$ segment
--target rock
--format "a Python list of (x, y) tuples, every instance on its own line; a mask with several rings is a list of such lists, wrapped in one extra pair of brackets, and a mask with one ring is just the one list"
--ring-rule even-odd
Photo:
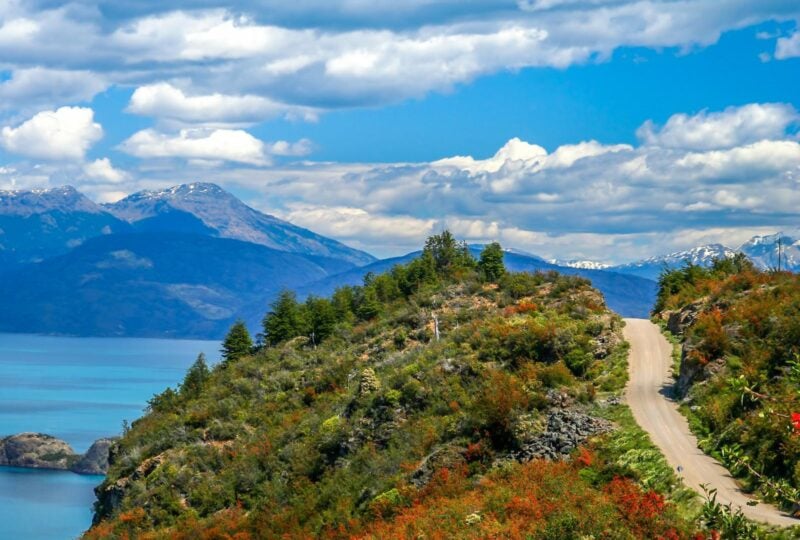
[(67, 442), (49, 435), (38, 433), (22, 433), (0, 439), (0, 466), (63, 470), (68, 470), (80, 474), (105, 474), (108, 468), (109, 450), (115, 439), (100, 439), (94, 443), (84, 455), (77, 454)]
[(98, 475), (103, 475), (107, 473), (109, 464), (109, 453), (111, 445), (115, 442), (116, 438), (103, 438), (94, 442), (85, 454), (78, 459), (69, 469), (77, 474)]
[(0, 442), (0, 466), (66, 470), (77, 460), (78, 456), (70, 446), (65, 442), (49, 435), (37, 433), (23, 433), (3, 438)]
[(452, 470), (467, 463), (465, 456), (466, 449), (462, 447), (453, 445), (446, 445), (438, 448), (433, 452), (424, 458), (416, 470), (411, 475), (411, 483), (419, 489), (428, 484), (436, 471), (446, 468)]
[(674, 336), (682, 335), (686, 328), (693, 323), (707, 302), (705, 298), (693, 303), (685, 306), (679, 310), (675, 311), (667, 311), (662, 314), (662, 318), (666, 317), (667, 323), (667, 328)]
[(595, 418), (579, 412), (556, 409), (552, 409), (549, 415), (546, 431), (523, 446), (521, 450), (512, 456), (519, 461), (524, 462), (541, 458), (555, 460), (566, 459), (574, 449), (581, 445), (591, 436), (610, 430), (612, 425), (606, 420)]

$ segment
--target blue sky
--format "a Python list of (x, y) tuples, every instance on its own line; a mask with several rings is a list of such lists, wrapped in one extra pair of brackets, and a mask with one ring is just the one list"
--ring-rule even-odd
[(261, 209), (380, 255), (395, 255), (416, 247), (431, 232), (446, 225), (470, 241), (494, 240), (551, 257), (624, 261), (713, 241), (735, 246), (752, 235), (798, 226), (800, 159), (797, 112), (800, 107), (800, 6), (794, 1), (483, 0), (467, 3), (451, 0), (284, 2), (265, 0), (230, 5), (212, 0), (161, 3), (154, 9), (138, 2), (10, 1), (0, 8), (0, 189), (23, 189), (71, 183), (99, 202), (113, 200), (140, 189), (154, 189), (191, 181), (215, 181)]

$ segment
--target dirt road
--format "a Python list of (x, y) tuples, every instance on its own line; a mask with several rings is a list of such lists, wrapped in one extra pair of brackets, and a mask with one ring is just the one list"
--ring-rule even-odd
[(645, 319), (626, 319), (625, 337), (630, 344), (629, 367), (630, 378), (626, 391), (626, 399), (638, 424), (645, 430), (673, 468), (682, 467), (682, 476), (686, 485), (702, 494), (700, 484), (705, 484), (718, 490), (717, 499), (722, 504), (732, 503), (734, 507), (740, 507), (746, 516), (756, 521), (782, 526), (800, 525), (800, 520), (791, 517), (772, 506), (762, 503), (752, 506), (746, 504), (753, 500), (743, 493), (725, 468), (698, 448), (695, 436), (690, 432), (687, 420), (678, 411), (677, 404), (668, 398), (671, 384), (672, 346), (661, 333), (657, 326)]

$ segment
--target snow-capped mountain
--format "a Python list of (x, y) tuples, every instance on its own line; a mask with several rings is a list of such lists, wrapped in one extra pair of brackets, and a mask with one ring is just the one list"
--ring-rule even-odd
[(779, 267), (783, 270), (787, 270), (795, 272), (800, 271), (800, 229), (786, 233), (780, 232), (771, 235), (755, 236), (740, 246), (739, 251), (746, 254), (754, 263), (758, 267), (764, 269), (775, 269)]
[(572, 260), (567, 260), (551, 259), (547, 261), (555, 265), (566, 267), (582, 269), (601, 270), (609, 268), (610, 265), (596, 261), (586, 260), (580, 260), (576, 259)]
[(130, 226), (112, 215), (70, 186), (49, 189), (0, 191), (0, 272), (7, 271), (21, 264), (33, 262), (65, 253), (90, 238), (128, 230)]
[(133, 224), (138, 230), (191, 232), (245, 241), (288, 252), (327, 257), (342, 260), (359, 266), (375, 261), (371, 255), (254, 209), (218, 186), (210, 183), (193, 183), (174, 186), (164, 190), (138, 192), (105, 207), (117, 217)]
[(717, 258), (727, 258), (735, 256), (737, 251), (720, 244), (709, 244), (682, 251), (676, 252), (665, 255), (657, 256), (626, 264), (609, 267), (609, 269), (617, 272), (640, 276), (650, 279), (656, 280), (664, 268), (677, 268), (688, 262), (701, 266), (708, 266)]

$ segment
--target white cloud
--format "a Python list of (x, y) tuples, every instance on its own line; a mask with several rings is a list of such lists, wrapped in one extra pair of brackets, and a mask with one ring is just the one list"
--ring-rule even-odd
[(800, 57), (800, 30), (795, 30), (790, 36), (777, 39), (775, 53), (774, 57), (779, 60)]
[(107, 84), (102, 76), (83, 69), (75, 71), (35, 67), (13, 70), (10, 78), (0, 84), (0, 107), (17, 112), (21, 109), (28, 109), (33, 107), (44, 108), (67, 103), (72, 104), (89, 101), (97, 94), (106, 89)]
[(309, 155), (313, 150), (313, 143), (308, 139), (303, 138), (296, 142), (292, 143), (285, 141), (278, 141), (269, 145), (269, 153), (273, 155), (284, 156), (290, 156), (297, 157)]
[(267, 165), (269, 161), (264, 143), (243, 130), (220, 129), (207, 130), (201, 129), (182, 129), (176, 134), (164, 134), (151, 129), (146, 129), (136, 133), (122, 143), (121, 149), (132, 155), (142, 158), (180, 158), (206, 160), (219, 160), (257, 165)]
[(93, 110), (89, 108), (73, 107), (62, 107), (54, 111), (42, 111), (16, 127), (5, 126), (0, 133), (0, 144), (11, 153), (37, 158), (59, 160), (64, 159), (80, 161), (91, 146), (102, 138), (103, 132), (101, 125), (93, 120)]
[(648, 120), (637, 132), (638, 137), (646, 144), (670, 148), (704, 150), (727, 148), (763, 140), (783, 137), (788, 126), (798, 120), (798, 112), (790, 104), (750, 104), (740, 107), (731, 107), (720, 112), (702, 112), (696, 115), (676, 114), (670, 117), (664, 126), (659, 128)]
[(294, 116), (312, 120), (316, 118), (315, 110), (307, 107), (293, 107), (263, 97), (252, 95), (225, 95), (218, 93), (204, 95), (188, 96), (180, 89), (168, 83), (159, 83), (139, 87), (132, 94), (128, 108), (129, 112), (187, 123), (220, 124), (251, 123), (278, 116)]
[(91, 179), (104, 181), (110, 183), (117, 184), (126, 180), (127, 176), (124, 172), (114, 168), (109, 159), (110, 158), (101, 158), (84, 165), (84, 173)]
[[(318, 110), (389, 103), (448, 89), (487, 74), (530, 67), (562, 67), (607, 59), (618, 47), (689, 48), (716, 43), (722, 32), (770, 20), (800, 19), (800, 5), (790, 0), (767, 2), (684, 0), (670, 2), (634, 0), (521, 0), (517, 3), (480, 0), (473, 2), (440, 1), (390, 2), (341, 1), (238, 4), (236, 10), (208, 9), (209, 1), (163, 2), (155, 6), (126, 2), (106, 11), (80, 2), (26, 2), (11, 0), (0, 5), (0, 53), (5, 69), (20, 70), (35, 66), (53, 71), (90, 72), (105, 84), (133, 85), (142, 89), (131, 103), (131, 111), (179, 122), (225, 124), (256, 121), (295, 107)], [(797, 53), (798, 33), (777, 40), (776, 58), (787, 58)], [(75, 96), (89, 95), (93, 87), (87, 81), (63, 81)], [(18, 108), (28, 97), (16, 92), (9, 109)]]

